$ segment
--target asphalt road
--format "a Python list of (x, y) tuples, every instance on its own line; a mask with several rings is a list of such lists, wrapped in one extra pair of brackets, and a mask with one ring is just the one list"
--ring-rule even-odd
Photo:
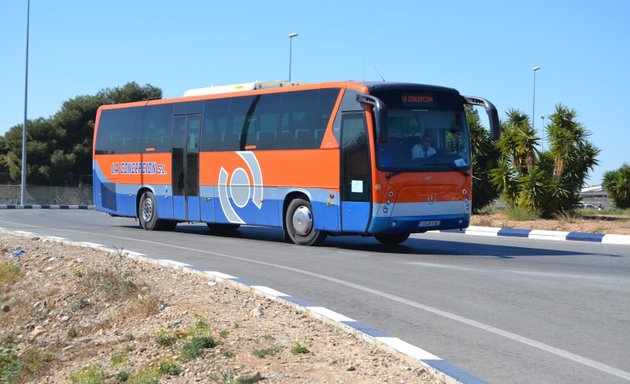
[(110, 217), (94, 211), (62, 210), (2, 210), (0, 214), (0, 227), (114, 246), (146, 254), (154, 258), (175, 260), (240, 277), (338, 312), (429, 351), (477, 377), (492, 383), (630, 383), (630, 247), (582, 242), (560, 242), (513, 238), (493, 238), (441, 233), (416, 235), (400, 246), (388, 248), (370, 238), (352, 237), (331, 237), (320, 247), (302, 247), (282, 242), (281, 231), (258, 228), (243, 228), (234, 236), (210, 236), (204, 225), (178, 225), (176, 232), (148, 232), (140, 229), (132, 219)]

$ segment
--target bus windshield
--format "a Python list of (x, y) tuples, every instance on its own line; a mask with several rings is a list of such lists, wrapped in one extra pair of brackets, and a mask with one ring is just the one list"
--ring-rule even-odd
[(386, 142), (376, 144), (377, 165), (380, 170), (392, 172), (417, 171), (450, 171), (457, 170), (464, 171), (471, 168), (470, 138), (465, 113), (461, 105), (454, 105), (452, 109), (432, 108), (388, 108), (387, 113), (388, 138)]

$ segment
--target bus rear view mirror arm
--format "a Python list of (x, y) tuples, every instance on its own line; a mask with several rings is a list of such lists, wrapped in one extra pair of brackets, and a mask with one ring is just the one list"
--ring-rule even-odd
[(362, 104), (367, 104), (372, 105), (376, 128), (377, 139), (379, 143), (387, 143), (388, 141), (387, 113), (387, 108), (383, 101), (373, 96), (363, 94), (359, 94), (356, 101)]
[(489, 101), (483, 98), (478, 97), (466, 96), (462, 96), (466, 104), (480, 106), (484, 107), (487, 113), (490, 125), (490, 129), (491, 133), (493, 139), (497, 140), (500, 136), (500, 125), (497, 111), (495, 106)]

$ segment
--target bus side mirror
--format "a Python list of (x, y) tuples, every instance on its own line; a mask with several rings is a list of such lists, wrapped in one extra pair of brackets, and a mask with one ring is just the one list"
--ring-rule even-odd
[(377, 143), (387, 143), (389, 140), (387, 117), (388, 117), (387, 108), (383, 102), (379, 99), (373, 96), (362, 94), (357, 94), (357, 102), (363, 104), (367, 104), (372, 105), (373, 109), (373, 113), (375, 121), (375, 127), (377, 139)]
[(485, 109), (488, 116), (490, 128), (491, 135), (494, 140), (498, 140), (500, 137), (500, 125), (497, 111), (495, 106), (489, 101), (485, 99), (478, 97), (462, 96), (466, 104), (473, 105), (481, 106)]

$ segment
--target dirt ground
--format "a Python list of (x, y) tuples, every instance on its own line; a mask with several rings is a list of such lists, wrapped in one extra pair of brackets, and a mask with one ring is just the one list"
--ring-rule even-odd
[(534, 229), (558, 231), (569, 231), (590, 233), (607, 234), (630, 235), (630, 214), (616, 214), (600, 213), (600, 211), (590, 211), (576, 212), (576, 216), (568, 216), (557, 219), (545, 219), (529, 220), (523, 221), (510, 219), (505, 211), (497, 211), (490, 214), (480, 214), (472, 216), (470, 225), (475, 226), (481, 226), (505, 228)]
[(353, 333), (315, 319), (296, 307), (251, 293), (224, 282), (211, 281), (198, 275), (93, 249), (55, 243), (34, 237), (0, 234), (0, 383), (279, 383), (444, 383), (443, 376), (378, 347)]

